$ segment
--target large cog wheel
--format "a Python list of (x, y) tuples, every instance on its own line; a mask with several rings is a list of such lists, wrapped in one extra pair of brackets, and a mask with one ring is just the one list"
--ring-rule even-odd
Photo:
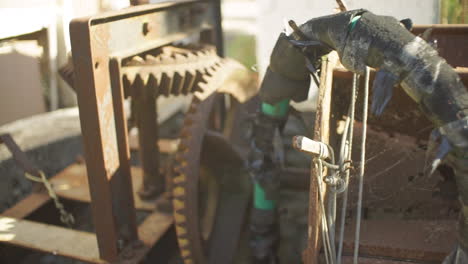
[[(225, 129), (232, 129), (232, 125), (228, 124), (232, 118), (223, 119), (220, 110), (223, 106), (224, 94), (214, 93), (202, 101), (195, 96), (186, 115), (181, 135), (181, 140), (176, 158), (175, 176), (172, 181), (173, 189), (173, 205), (176, 230), (180, 251), (185, 264), (195, 264), (216, 263), (221, 255), (230, 255), (234, 257), (238, 245), (229, 240), (238, 239), (241, 231), (243, 215), (247, 208), (250, 190), (248, 176), (242, 168), (243, 162), (240, 154), (236, 152), (223, 133)], [(225, 230), (237, 228), (230, 236)], [(231, 261), (226, 259), (225, 263)]]

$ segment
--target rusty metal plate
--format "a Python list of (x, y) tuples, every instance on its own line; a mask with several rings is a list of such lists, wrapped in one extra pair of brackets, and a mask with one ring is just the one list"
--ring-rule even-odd
[[(91, 199), (90, 192), (88, 186), (88, 181), (86, 165), (82, 164), (73, 164), (59, 173), (50, 180), (53, 185), (53, 187), (59, 197), (61, 197), (72, 200), (90, 203)], [(140, 210), (151, 211), (155, 209), (156, 207), (155, 201), (141, 200), (138, 195), (134, 195), (135, 199), (135, 208)], [(142, 168), (132, 167), (131, 170), (134, 194), (136, 194), (142, 183)]]

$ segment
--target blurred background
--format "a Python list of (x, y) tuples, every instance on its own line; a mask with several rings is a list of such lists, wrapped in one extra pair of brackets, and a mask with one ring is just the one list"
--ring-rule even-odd
[[(60, 108), (77, 106), (74, 92), (57, 74), (58, 67), (67, 64), (70, 48), (68, 23), (74, 18), (92, 15), (101, 12), (128, 7), (131, 1), (127, 0), (0, 0), (0, 126), (18, 119)], [(235, 58), (248, 67), (262, 75), (268, 64), (269, 55), (278, 35), (284, 28), (284, 22), (292, 18), (299, 24), (311, 18), (334, 13), (336, 6), (335, 1), (311, 0), (296, 0), (292, 1), (276, 0), (222, 0), (222, 7), (224, 35), (227, 56)], [(399, 19), (410, 18), (417, 24), (452, 23), (468, 23), (468, 0), (394, 0), (390, 1), (374, 0), (347, 0), (348, 9), (365, 8), (379, 14), (391, 15)], [(135, 2), (157, 3), (162, 1), (152, 0), (134, 1)]]

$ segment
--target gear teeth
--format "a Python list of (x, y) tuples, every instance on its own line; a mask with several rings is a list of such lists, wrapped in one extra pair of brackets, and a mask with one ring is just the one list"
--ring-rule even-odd
[(139, 56), (135, 56), (131, 58), (131, 60), (126, 64), (129, 66), (138, 66), (143, 65), (145, 64), (145, 60), (141, 57)]
[(156, 95), (158, 84), (158, 80), (154, 75), (150, 74), (147, 81), (146, 88), (151, 95), (154, 96)]
[(173, 78), (172, 90), (172, 94), (177, 95), (178, 95), (182, 92), (185, 80), (184, 75), (179, 73), (180, 72), (175, 72)]
[(178, 213), (180, 212), (175, 211), (174, 214), (174, 218), (177, 224), (178, 223), (185, 223), (187, 220), (186, 216), (182, 214)]
[(167, 54), (161, 54), (161, 56), (158, 56), (161, 58), (161, 62), (165, 64), (172, 64), (176, 62), (176, 60), (171, 56)]
[(187, 234), (187, 230), (186, 227), (185, 227), (181, 225), (177, 225), (176, 223), (176, 229), (179, 236), (180, 237), (182, 237), (186, 235)]
[(198, 58), (196, 53), (194, 52), (190, 52), (186, 54), (187, 60), (191, 62), (196, 61)]
[[(154, 95), (166, 95), (164, 96), (194, 93), (203, 91), (202, 99), (211, 93), (211, 89), (207, 89), (207, 86), (202, 84), (211, 82), (210, 76), (214, 78), (222, 65), (222, 59), (216, 55), (216, 49), (212, 46), (207, 46), (195, 47), (187, 47), (167, 46), (154, 53), (141, 56), (135, 56), (125, 62), (124, 68), (128, 66), (136, 66), (136, 67), (122, 70), (124, 74), (130, 81), (130, 87), (134, 84), (138, 75), (142, 78), (143, 84), (154, 90)], [(151, 73), (155, 79), (156, 77), (156, 82), (150, 78)]]
[(180, 197), (185, 196), (185, 189), (183, 187), (179, 186), (178, 186), (174, 188), (173, 191), (173, 196), (176, 197)]
[(205, 83), (199, 83), (198, 88), (199, 89), (195, 92), (203, 92), (208, 91), (210, 87), (209, 82)]
[(209, 56), (210, 55), (210, 51), (208, 50), (203, 50), (200, 52), (202, 55), (203, 56)]
[(126, 75), (124, 75), (123, 80), (124, 96), (126, 98), (130, 96), (131, 94), (131, 83), (129, 79)]
[(189, 240), (187, 239), (179, 239), (178, 242), (179, 246), (184, 248), (188, 246), (189, 244)]
[[(190, 255), (191, 255), (189, 250), (185, 249), (182, 249), (181, 252), (181, 256), (184, 258), (190, 257)], [(185, 261), (187, 260), (184, 260), (184, 264), (189, 264)]]
[(173, 199), (173, 206), (176, 211), (178, 211), (184, 209), (185, 209), (185, 204), (183, 200), (175, 199)]
[(180, 54), (176, 53), (174, 55), (174, 59), (177, 61), (182, 61), (186, 60), (187, 56), (184, 55), (179, 53)]
[[(133, 83), (132, 82), (132, 86), (137, 87), (142, 87), (144, 86), (144, 82), (141, 76), (142, 75), (136, 75), (136, 76)], [(142, 91), (137, 91), (140, 92)]]
[(193, 93), (199, 90), (200, 89), (199, 87), (200, 83), (205, 82), (206, 82), (204, 78), (205, 78), (205, 73), (203, 73), (199, 71), (197, 71), (196, 79), (195, 80), (195, 84), (192, 88), (191, 92)]
[(208, 68), (208, 74), (211, 76), (215, 76), (215, 75), (218, 70), (218, 68), (214, 66), (210, 66), (212, 67)]
[(173, 183), (176, 184), (180, 184), (187, 181), (187, 178), (185, 174), (180, 174), (180, 175), (173, 178)]
[(167, 96), (171, 95), (170, 94), (173, 82), (172, 74), (170, 73), (165, 73), (167, 72), (163, 73), (162, 73), (159, 89), (159, 94)]
[(149, 54), (145, 56), (145, 59), (148, 64), (151, 63), (157, 63), (157, 60), (155, 56)]
[(185, 95), (191, 92), (192, 88), (194, 85), (196, 80), (197, 72), (194, 70), (188, 70), (185, 72), (185, 76), (184, 83), (182, 89), (182, 93)]
[(146, 73), (141, 73), (143, 74), (139, 74), (140, 77), (142, 81), (143, 87), (147, 87), (150, 77), (150, 74)]

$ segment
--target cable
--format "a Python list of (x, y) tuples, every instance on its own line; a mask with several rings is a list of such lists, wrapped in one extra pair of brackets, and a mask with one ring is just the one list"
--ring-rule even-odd
[[(353, 74), (353, 80), (352, 87), (351, 100), (349, 110), (349, 118), (350, 122), (349, 127), (349, 133), (347, 133), (348, 148), (347, 159), (351, 160), (352, 156), (352, 152), (354, 125), (355, 106), (357, 95), (359, 78), (359, 74)], [(348, 190), (347, 185), (348, 187), (350, 171), (346, 169), (344, 184), (344, 190), (343, 197), (341, 214), (340, 223), (340, 231), (338, 248), (337, 261), (338, 264), (341, 264), (342, 253), (343, 249), (344, 236), (345, 226), (346, 212), (348, 197)]]
[(360, 237), (360, 232), (362, 213), (363, 186), (364, 181), (365, 161), (365, 153), (367, 125), (368, 109), (369, 85), (370, 72), (370, 68), (366, 66), (365, 77), (365, 85), (364, 94), (363, 109), (362, 130), (361, 153), (361, 160), (359, 178), (359, 190), (358, 195), (356, 228), (354, 246), (354, 252), (353, 263), (358, 264), (359, 243)]
[(60, 218), (61, 222), (70, 227), (75, 223), (75, 220), (72, 214), (66, 211), (63, 205), (60, 201), (50, 182), (42, 171), (38, 171), (39, 176), (35, 176), (27, 172), (25, 172), (25, 177), (30, 180), (35, 182), (42, 183), (45, 187), (49, 195), (52, 199), (56, 208), (59, 212), (60, 214)]
[(323, 197), (324, 192), (322, 184), (323, 178), (323, 167), (321, 159), (315, 159), (314, 162), (317, 177), (319, 194), (318, 193), (319, 198), (320, 208), (322, 212), (321, 213), (322, 240), (323, 243), (326, 262), (328, 264), (335, 264), (335, 257), (333, 253), (332, 245), (330, 242), (330, 233), (328, 227), (329, 225), (327, 221), (326, 213), (324, 204)]

